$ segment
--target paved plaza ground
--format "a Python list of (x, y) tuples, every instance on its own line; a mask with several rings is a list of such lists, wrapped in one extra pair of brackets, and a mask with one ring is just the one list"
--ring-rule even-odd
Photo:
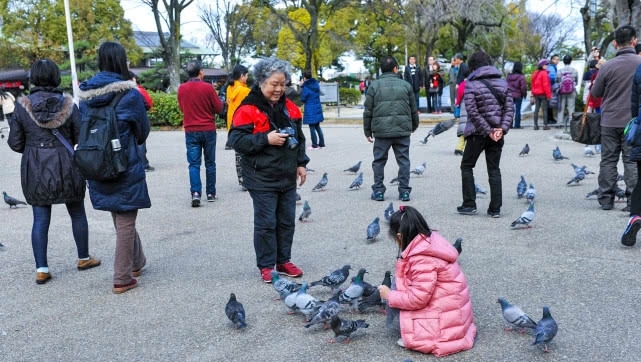
[[(115, 237), (110, 214), (93, 210), (87, 195), (86, 203), (90, 232), (90, 253), (104, 262), (100, 267), (85, 271), (76, 270), (76, 257), (69, 218), (63, 205), (55, 206), (49, 235), (49, 266), (54, 278), (46, 285), (36, 285), (30, 238), (32, 208), (0, 206), (0, 242), (6, 246), (0, 253), (0, 361), (402, 361), (408, 357), (418, 362), (437, 359), (396, 346), (397, 335), (385, 330), (383, 314), (341, 314), (345, 319), (365, 319), (371, 327), (355, 335), (348, 345), (325, 343), (334, 335), (317, 327), (304, 329), (301, 316), (290, 316), (282, 302), (274, 301), (275, 291), (260, 280), (252, 244), (252, 200), (236, 183), (233, 151), (224, 151), (226, 132), (219, 132), (217, 150), (217, 201), (191, 208), (183, 132), (152, 132), (148, 140), (149, 158), (156, 171), (146, 175), (153, 207), (139, 212), (138, 227), (148, 262), (137, 288), (119, 296), (111, 292)], [(503, 204), (499, 220), (485, 215), (489, 197), (478, 196), (478, 216), (461, 216), (455, 210), (461, 202), (459, 157), (453, 155), (456, 138), (452, 129), (422, 145), (418, 142), (431, 128), (424, 123), (412, 137), (411, 165), (428, 162), (424, 176), (411, 178), (411, 204), (424, 214), (430, 226), (452, 241), (459, 237), (464, 238), (464, 250), (459, 260), (469, 283), (478, 335), (474, 349), (438, 360), (449, 361), (635, 361), (641, 354), (641, 327), (637, 321), (641, 292), (639, 280), (640, 247), (624, 248), (619, 240), (628, 217), (619, 202), (612, 211), (601, 211), (596, 201), (584, 197), (597, 186), (597, 175), (589, 175), (577, 186), (565, 185), (574, 176), (571, 161), (598, 172), (599, 157), (584, 158), (582, 145), (558, 138), (559, 130), (535, 131), (526, 122), (526, 128), (508, 133), (502, 158)], [(392, 200), (396, 209), (399, 204), (396, 186), (388, 186), (385, 202), (370, 201), (372, 146), (366, 142), (361, 125), (324, 124), (327, 149), (309, 152), (313, 172), (299, 192), (312, 208), (311, 223), (297, 223), (292, 259), (306, 272), (302, 280), (313, 281), (348, 262), (356, 270), (367, 267), (366, 281), (380, 284), (385, 270), (393, 270), (397, 251), (383, 223), (381, 236), (373, 244), (365, 241), (365, 228)], [(532, 345), (533, 337), (503, 330), (504, 324), (496, 298), (503, 296), (517, 304), (535, 320), (540, 320), (542, 307), (547, 304), (560, 327), (548, 355)], [(0, 140), (0, 189), (20, 199), (20, 156), (7, 148), (6, 140)], [(521, 174), (537, 188), (536, 219), (529, 230), (512, 230), (509, 224), (527, 208), (526, 201), (517, 199), (515, 190)], [(240, 331), (232, 328), (223, 311), (230, 292), (234, 292), (246, 308), (248, 328)], [(362, 190), (347, 191), (354, 176), (341, 171), (362, 159), (365, 184)], [(478, 185), (489, 188), (483, 158), (475, 171)], [(325, 192), (310, 192), (325, 171), (330, 181)], [(551, 150), (557, 145), (570, 160), (554, 163)], [(386, 183), (396, 175), (396, 164), (391, 155), (386, 171)], [(330, 297), (329, 290), (315, 286), (310, 292), (322, 299)], [(517, 156), (526, 141), (532, 149), (528, 157)]]

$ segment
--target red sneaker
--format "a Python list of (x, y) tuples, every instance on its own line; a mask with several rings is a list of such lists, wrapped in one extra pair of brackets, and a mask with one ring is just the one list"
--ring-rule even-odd
[(273, 271), (273, 268), (261, 268), (260, 271), (262, 279), (265, 283), (271, 283), (271, 271)]
[(303, 271), (291, 262), (286, 262), (288, 263), (281, 264), (276, 266), (276, 270), (277, 270), (279, 274), (283, 274), (288, 276), (291, 277), (300, 277), (303, 275)]

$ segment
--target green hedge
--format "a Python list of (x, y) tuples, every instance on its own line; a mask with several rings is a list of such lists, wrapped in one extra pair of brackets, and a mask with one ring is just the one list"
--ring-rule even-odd
[(360, 90), (356, 89), (348, 88), (339, 88), (339, 95), (341, 104), (351, 105), (355, 105), (359, 104), (361, 100), (361, 95), (362, 97)]
[[(179, 108), (177, 100), (177, 96), (175, 93), (155, 92), (149, 92), (153, 102), (153, 108), (148, 113), (149, 122), (152, 127), (182, 127), (183, 115)], [(227, 121), (216, 115), (216, 124), (217, 128), (226, 128), (226, 122)]]

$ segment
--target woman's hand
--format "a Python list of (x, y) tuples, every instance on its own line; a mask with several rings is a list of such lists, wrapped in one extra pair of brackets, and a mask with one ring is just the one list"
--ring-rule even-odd
[(496, 142), (498, 142), (503, 136), (503, 130), (500, 128), (493, 128), (489, 136), (490, 138)]
[(388, 296), (391, 290), (390, 289), (390, 288), (384, 285), (380, 285), (377, 289), (378, 289), (381, 299), (386, 300), (388, 299)]
[(306, 179), (306, 168), (301, 166), (300, 166), (298, 167), (297, 168), (297, 178), (300, 179), (300, 183), (299, 186), (301, 186), (305, 183)]
[(273, 130), (275, 131), (269, 132), (267, 136), (269, 145), (280, 146), (281, 146), (285, 143), (287, 138), (290, 135), (281, 133), (277, 130)]

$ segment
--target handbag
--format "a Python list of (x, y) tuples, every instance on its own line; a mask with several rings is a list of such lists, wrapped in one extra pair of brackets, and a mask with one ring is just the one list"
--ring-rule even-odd
[(573, 113), (570, 123), (570, 132), (572, 140), (576, 142), (588, 145), (599, 144), (601, 143), (601, 137), (600, 114), (587, 112), (588, 107), (587, 102), (582, 113), (578, 112)]
[(641, 144), (639, 137), (637, 133), (639, 130), (639, 126), (640, 120), (638, 120), (636, 116), (629, 121), (624, 130), (624, 134), (626, 143), (631, 146), (636, 147), (640, 146)]

